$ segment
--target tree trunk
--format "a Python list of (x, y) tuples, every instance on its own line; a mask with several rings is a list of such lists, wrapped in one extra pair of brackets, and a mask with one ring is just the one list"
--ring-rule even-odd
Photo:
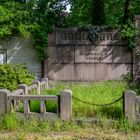
[(124, 24), (126, 24), (130, 18), (130, 9), (129, 8), (131, 4), (131, 0), (125, 0), (124, 16), (123, 23)]
[(105, 25), (106, 23), (105, 13), (104, 9), (105, 7), (104, 0), (93, 0), (93, 8), (92, 23), (94, 25)]

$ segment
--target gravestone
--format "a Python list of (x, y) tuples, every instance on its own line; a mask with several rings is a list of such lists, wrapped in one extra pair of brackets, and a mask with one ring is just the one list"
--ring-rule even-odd
[(60, 80), (83, 81), (95, 81), (116, 80), (120, 80), (122, 75), (128, 73), (128, 72), (132, 73), (133, 63), (133, 59), (132, 51), (127, 48), (127, 43), (126, 41), (121, 39), (119, 30), (115, 29), (112, 29), (108, 28), (98, 34), (98, 38), (96, 40), (94, 44), (93, 43), (89, 38), (88, 34), (85, 30), (76, 28), (56, 28), (54, 32), (50, 34), (49, 35), (48, 55), (48, 59), (46, 59), (45, 66), (45, 76), (48, 76), (50, 80)]

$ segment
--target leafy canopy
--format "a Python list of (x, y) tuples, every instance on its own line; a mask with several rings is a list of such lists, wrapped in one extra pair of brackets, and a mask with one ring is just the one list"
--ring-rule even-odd
[(21, 0), (1, 0), (0, 3), (0, 38), (5, 37), (20, 34), (18, 35), (27, 36), (25, 37), (31, 36), (35, 38), (35, 48), (38, 50), (41, 61), (42, 59), (43, 61), (46, 56), (45, 49), (47, 46), (48, 39), (47, 34), (52, 31), (54, 25), (58, 23), (59, 22), (61, 18), (60, 18), (59, 14), (63, 9), (63, 7), (61, 3), (56, 0), (31, 0), (27, 3), (25, 3)]

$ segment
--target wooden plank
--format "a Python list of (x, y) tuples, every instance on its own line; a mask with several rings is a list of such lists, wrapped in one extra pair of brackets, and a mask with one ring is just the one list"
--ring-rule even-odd
[(58, 96), (50, 95), (9, 95), (8, 98), (8, 100), (43, 100), (41, 101), (52, 100), (57, 101), (58, 100)]

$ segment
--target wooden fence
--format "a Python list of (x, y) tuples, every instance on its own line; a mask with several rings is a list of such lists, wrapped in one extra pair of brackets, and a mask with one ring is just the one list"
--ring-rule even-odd
[[(34, 82), (31, 86), (24, 85), (26, 84), (19, 85), (19, 89), (15, 90), (16, 91), (11, 92), (8, 90), (4, 89), (0, 90), (0, 103), (1, 101), (0, 113), (1, 115), (9, 112), (13, 112), (16, 113), (17, 116), (21, 118), (28, 118), (47, 119), (55, 119), (60, 118), (63, 120), (69, 120), (71, 119), (72, 109), (72, 92), (69, 90), (64, 90), (58, 95), (40, 95), (42, 91), (48, 88), (48, 80), (47, 78), (40, 81), (42, 82), (38, 81)], [(52, 101), (57, 103), (57, 112), (55, 113), (50, 112), (46, 112), (46, 102), (48, 101)], [(30, 102), (33, 101), (39, 101), (40, 103), (40, 109), (39, 113), (33, 112), (31, 112), (30, 106)], [(23, 109), (23, 113), (22, 113), (18, 111), (20, 107), (21, 105)], [(36, 95), (31, 95), (29, 94), (33, 93)]]

